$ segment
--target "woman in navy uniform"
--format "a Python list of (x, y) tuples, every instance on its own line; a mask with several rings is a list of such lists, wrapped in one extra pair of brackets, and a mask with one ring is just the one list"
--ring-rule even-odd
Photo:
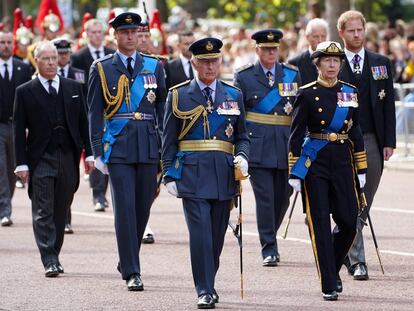
[(184, 212), (189, 232), (191, 261), (193, 277), (198, 297), (198, 309), (213, 309), (219, 298), (215, 289), (215, 276), (219, 267), (219, 257), (222, 250), (229, 219), (231, 201), (237, 192), (234, 170), (234, 163), (239, 163), (241, 173), (247, 177), (248, 165), (249, 141), (246, 128), (242, 97), (240, 90), (217, 79), (221, 62), (221, 52), (222, 42), (215, 38), (204, 38), (193, 43), (189, 48), (193, 55), (191, 62), (197, 72), (197, 78), (172, 87), (168, 96), (164, 120), (163, 145), (163, 153), (162, 158), (165, 184), (169, 193), (183, 199)]
[[(301, 191), (304, 203), (316, 264), (321, 281), (323, 296), (324, 300), (337, 300), (338, 292), (342, 292), (342, 283), (339, 276), (339, 272), (346, 254), (352, 243), (356, 233), (356, 226), (359, 204), (359, 191), (358, 186), (362, 188), (365, 183), (365, 174), (367, 167), (366, 156), (363, 139), (359, 123), (359, 114), (358, 95), (355, 87), (337, 79), (338, 73), (345, 55), (339, 43), (330, 41), (319, 43), (312, 57), (318, 69), (319, 75), (317, 80), (302, 87), (299, 92), (294, 105), (293, 118), (289, 143), (289, 162), (290, 170), (289, 183), (297, 191)], [(330, 213), (338, 228), (331, 233)]]

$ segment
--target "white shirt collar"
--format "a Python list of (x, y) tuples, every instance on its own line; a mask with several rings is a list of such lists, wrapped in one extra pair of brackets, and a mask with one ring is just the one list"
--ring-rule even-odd
[(359, 52), (355, 53), (350, 51), (345, 48), (344, 51), (347, 59), (350, 65), (352, 64), (352, 60), (357, 53), (360, 57), (360, 64), (361, 70), (364, 62), (365, 50), (363, 47)]
[(88, 43), (88, 45), (87, 45), (90, 52), (94, 59), (96, 59), (96, 51), (99, 51), (100, 53), (100, 57), (103, 57), (104, 55), (104, 48), (102, 44), (99, 48), (96, 48), (92, 46), (92, 45)]
[(212, 94), (211, 95), (214, 102), (215, 96), (217, 83), (217, 79), (216, 79), (209, 85), (204, 84), (203, 82), (196, 77), (196, 81), (202, 92), (206, 87), (208, 87), (212, 90)]
[[(49, 79), (44, 78), (44, 77), (39, 74), (38, 73), (38, 77), (41, 83), (47, 92), (49, 93), (49, 85), (48, 81)], [(56, 90), (57, 94), (59, 91), (60, 82), (59, 75), (56, 74), (54, 78), (51, 80), (53, 80), (52, 85)]]
[(125, 66), (126, 68), (127, 66), (127, 62), (128, 64), (127, 59), (128, 57), (132, 57), (133, 61), (132, 59), (131, 65), (133, 69), (134, 68), (137, 55), (137, 53), (132, 54), (134, 55), (128, 56), (122, 53), (118, 50), (117, 49), (116, 54), (117, 52), (121, 60)]
[[(180, 53), (179, 57), (181, 61), (184, 71), (188, 78), (189, 76), (190, 78), (190, 66), (192, 67), (190, 60), (181, 54)], [(192, 68), (193, 70), (193, 74), (194, 72), (194, 68)]]
[(68, 76), (69, 64), (68, 64), (63, 67), (58, 67), (58, 74), (60, 74), (61, 69), (63, 69), (65, 74), (65, 78), (66, 77)]
[(3, 77), (4, 77), (4, 73), (5, 69), (4, 64), (7, 64), (7, 68), (9, 73), (9, 79), (13, 78), (12, 77), (13, 67), (13, 63), (12, 61), (13, 57), (11, 57), (6, 61), (4, 61), (4, 60), (0, 58), (0, 72), (2, 76)]

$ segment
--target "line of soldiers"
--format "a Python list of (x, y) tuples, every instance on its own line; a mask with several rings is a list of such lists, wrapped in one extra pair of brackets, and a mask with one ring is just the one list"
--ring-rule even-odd
[[(256, 201), (257, 223), (264, 267), (276, 267), (281, 259), (275, 238), (287, 208), (292, 190), (301, 191), (323, 294), (324, 300), (336, 300), (343, 287), (338, 273), (344, 262), (356, 280), (368, 279), (362, 236), (364, 213), (358, 215), (358, 192), (364, 187), (370, 207), (381, 176), (383, 160), (388, 160), (395, 147), (395, 112), (390, 60), (363, 49), (365, 20), (361, 13), (347, 10), (338, 20), (338, 30), (345, 44), (345, 50), (337, 42), (326, 42), (327, 26), (321, 19), (308, 23), (307, 35), (310, 45), (309, 50), (291, 62), (299, 67), (278, 63), (278, 47), (284, 34), (279, 29), (266, 29), (253, 33), (258, 61), (237, 70), (234, 79), (234, 86), (219, 80), (222, 42), (216, 38), (209, 37), (196, 40), (191, 32), (180, 35), (181, 55), (175, 60), (166, 62), (137, 50), (144, 49), (145, 43), (140, 15), (130, 12), (123, 13), (110, 20), (118, 50), (107, 53), (92, 43), (72, 56), (72, 65), (84, 70), (73, 75), (87, 82), (87, 89), (70, 84), (72, 101), (83, 102), (82, 92), (87, 91), (88, 122), (84, 118), (82, 109), (73, 113), (79, 120), (79, 129), (72, 129), (73, 120), (65, 113), (69, 57), (59, 55), (69, 52), (70, 42), (62, 39), (38, 45), (34, 59), (39, 71), (38, 78), (17, 88), (14, 117), (17, 173), (25, 182), (29, 178), (29, 193), (32, 199), (34, 231), (47, 277), (54, 277), (64, 272), (58, 256), (63, 242), (63, 224), (80, 176), (65, 181), (70, 184), (66, 201), (58, 204), (52, 200), (44, 200), (45, 193), (57, 193), (50, 180), (45, 187), (42, 181), (51, 176), (57, 180), (57, 187), (62, 187), (60, 180), (65, 172), (60, 165), (78, 160), (79, 147), (84, 146), (86, 153), (87, 172), (92, 172), (91, 154), (96, 169), (111, 182), (119, 260), (118, 269), (131, 292), (144, 290), (141, 276), (139, 252), (152, 205), (157, 193), (157, 175), (161, 152), (163, 181), (169, 193), (183, 200), (184, 212), (189, 234), (192, 271), (200, 309), (214, 308), (219, 299), (214, 283), (218, 268), (233, 199), (238, 191), (236, 172), (245, 177), (249, 174)], [(32, 108), (26, 94), (34, 83), (57, 104), (51, 117), (50, 135), (36, 137), (37, 128), (30, 129), (27, 140), (22, 131), (32, 126), (32, 117), (23, 118)], [(51, 142), (34, 155), (28, 154), (32, 142), (40, 138)], [(74, 150), (75, 158), (61, 158), (61, 151)], [(331, 212), (337, 226), (331, 234), (329, 218)], [(357, 239), (346, 257), (347, 252), (357, 231)], [(300, 88), (301, 81), (314, 81)], [(90, 139), (83, 130), (89, 125)], [(0, 66), (0, 72), (3, 79), (7, 76)], [(44, 229), (50, 237), (45, 240)]]

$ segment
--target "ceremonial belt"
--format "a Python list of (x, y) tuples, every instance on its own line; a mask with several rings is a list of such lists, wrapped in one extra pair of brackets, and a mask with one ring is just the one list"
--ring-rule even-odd
[(290, 116), (265, 114), (248, 111), (246, 114), (246, 121), (249, 121), (261, 124), (277, 125), (281, 125), (290, 126), (292, 122), (292, 117)]
[(340, 140), (346, 140), (349, 138), (348, 134), (329, 133), (328, 134), (318, 133), (310, 133), (309, 136), (311, 138), (322, 140), (327, 140), (331, 142), (337, 141)]
[(217, 140), (184, 140), (179, 142), (179, 151), (182, 152), (205, 151), (221, 151), (233, 155), (234, 153), (234, 147), (232, 143), (225, 141), (221, 140)]
[(112, 116), (111, 119), (125, 119), (141, 121), (150, 120), (154, 120), (154, 116), (152, 114), (148, 114), (139, 112), (135, 112), (131, 113), (119, 113)]

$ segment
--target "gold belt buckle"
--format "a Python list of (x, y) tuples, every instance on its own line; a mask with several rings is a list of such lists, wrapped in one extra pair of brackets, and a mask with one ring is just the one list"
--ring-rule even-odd
[(142, 120), (142, 113), (138, 112), (135, 112), (134, 115), (134, 119), (137, 120)]
[(337, 140), (338, 139), (338, 135), (335, 133), (329, 133), (327, 137), (327, 140), (332, 142)]

